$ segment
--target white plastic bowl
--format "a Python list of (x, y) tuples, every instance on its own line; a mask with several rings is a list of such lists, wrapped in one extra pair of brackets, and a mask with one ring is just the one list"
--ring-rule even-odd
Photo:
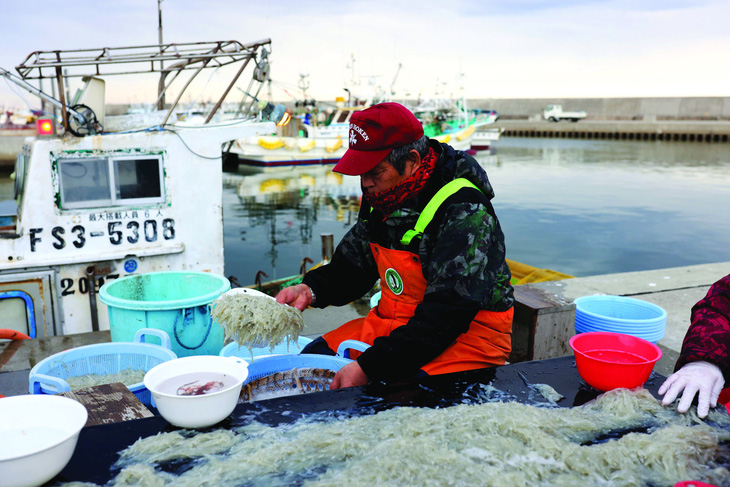
[[(169, 423), (182, 428), (202, 428), (216, 424), (230, 415), (237, 405), (242, 385), (248, 376), (248, 366), (247, 362), (237, 357), (224, 357), (207, 355), (185, 357), (171, 360), (157, 365), (145, 374), (144, 383), (146, 388), (151, 392), (155, 405), (160, 413)], [(232, 386), (219, 391), (201, 395), (181, 396), (161, 392), (158, 386), (168, 379), (186, 374), (202, 372), (212, 372), (225, 374), (235, 377), (236, 381)]]
[(48, 395), (20, 395), (0, 399), (0, 478), (0, 484), (6, 487), (37, 486), (49, 481), (63, 469), (71, 458), (75, 449), (80, 431), (86, 423), (88, 416), (86, 408), (77, 401), (62, 396)]

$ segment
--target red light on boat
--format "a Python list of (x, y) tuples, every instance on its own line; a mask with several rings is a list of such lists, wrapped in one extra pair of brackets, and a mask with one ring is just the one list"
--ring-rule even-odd
[(55, 135), (55, 127), (52, 119), (37, 119), (37, 129), (38, 135)]

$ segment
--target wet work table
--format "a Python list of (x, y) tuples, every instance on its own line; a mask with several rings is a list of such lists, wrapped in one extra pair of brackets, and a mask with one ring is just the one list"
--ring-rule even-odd
[[(490, 384), (519, 402), (549, 402), (534, 392), (532, 384), (545, 383), (551, 386), (565, 398), (557, 404), (562, 407), (578, 406), (596, 398), (600, 393), (581, 382), (572, 355), (558, 358), (421, 378), (417, 380), (391, 384), (373, 383), (364, 386), (275, 398), (251, 403), (241, 401), (230, 416), (207, 431), (217, 428), (232, 429), (246, 425), (254, 419), (264, 424), (274, 426), (326, 411), (349, 415), (372, 414), (399, 406), (428, 407), (446, 407), (462, 403), (465, 397), (477, 393), (480, 384)], [(64, 470), (55, 478), (55, 482), (90, 482), (103, 485), (112, 479), (116, 473), (113, 466), (119, 457), (119, 453), (139, 439), (180, 429), (171, 425), (159, 415), (153, 417), (88, 427), (82, 430), (74, 456)], [(663, 383), (663, 376), (653, 374), (644, 387), (656, 396), (658, 384)]]

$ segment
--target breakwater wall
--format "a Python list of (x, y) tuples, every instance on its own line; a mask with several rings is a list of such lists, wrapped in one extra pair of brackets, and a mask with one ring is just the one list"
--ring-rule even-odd
[(638, 97), (634, 98), (553, 98), (531, 99), (468, 99), (469, 107), (496, 110), (502, 120), (537, 120), (542, 118), (542, 110), (549, 104), (560, 104), (565, 111), (584, 110), (587, 114), (587, 120), (640, 121), (688, 120), (699, 121), (730, 121), (730, 97)]
[(519, 120), (499, 120), (495, 125), (503, 130), (502, 136), (511, 137), (577, 138), (582, 139), (626, 140), (647, 141), (666, 141), (716, 143), (730, 143), (730, 122), (678, 121), (604, 121), (586, 120), (575, 123), (569, 122), (558, 122)]
[[(499, 113), (500, 118), (496, 125), (503, 129), (503, 136), (629, 140), (730, 143), (730, 97), (658, 97), (654, 98), (555, 98), (533, 99), (474, 99), (468, 101), (470, 107), (495, 110)], [(542, 111), (549, 104), (560, 104), (565, 111), (586, 111), (586, 118), (576, 123), (566, 122), (549, 122), (543, 119)]]

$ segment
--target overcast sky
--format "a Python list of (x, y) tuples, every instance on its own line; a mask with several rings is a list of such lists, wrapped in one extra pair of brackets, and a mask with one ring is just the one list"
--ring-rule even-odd
[[(342, 89), (354, 74), (363, 86), (379, 85), (389, 88), (399, 67), (395, 88), (399, 95), (432, 95), (435, 90), (450, 94), (463, 91), (469, 98), (630, 97), (639, 96), (730, 96), (730, 0), (415, 0), (365, 1), (343, 0), (312, 1), (300, 0), (163, 0), (162, 5), (164, 42), (235, 40), (244, 43), (266, 38), (272, 39), (272, 74), (275, 98), (285, 100), (298, 95), (297, 86), (301, 73), (309, 74), (310, 95), (322, 101), (345, 95)], [(11, 71), (33, 51), (156, 44), (158, 39), (158, 0), (0, 0), (3, 27), (0, 66)], [(110, 102), (142, 102), (146, 94), (133, 89), (106, 95)], [(24, 102), (0, 79), (0, 106), (24, 106)]]

